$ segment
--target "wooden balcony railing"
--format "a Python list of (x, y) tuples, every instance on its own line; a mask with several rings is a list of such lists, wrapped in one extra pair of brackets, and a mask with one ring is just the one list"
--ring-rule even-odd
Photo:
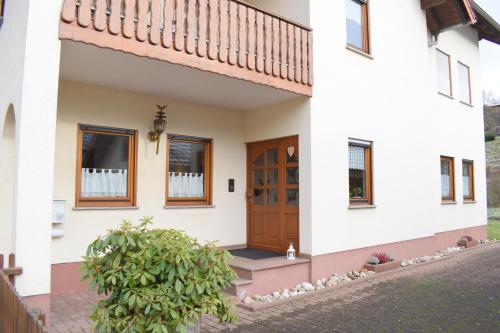
[(62, 11), (60, 29), (60, 38), (82, 42), (183, 65), (278, 88), (305, 95), (311, 95), (313, 82), (312, 31), (308, 28), (257, 8), (236, 0), (64, 0)]

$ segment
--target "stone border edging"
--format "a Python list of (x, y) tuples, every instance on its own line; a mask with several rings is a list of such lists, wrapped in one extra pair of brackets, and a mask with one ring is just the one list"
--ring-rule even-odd
[(376, 274), (348, 282), (341, 283), (334, 286), (308, 292), (286, 299), (281, 299), (266, 303), (261, 303), (257, 301), (251, 304), (246, 304), (242, 303), (236, 305), (239, 307), (254, 312), (280, 305), (286, 304), (293, 301), (318, 295), (331, 291), (346, 288), (350, 286), (355, 286), (364, 282), (367, 281), (382, 277), (390, 276), (402, 271), (410, 271), (414, 269), (453, 258), (459, 254), (467, 252), (471, 252), (487, 246), (489, 246), (500, 243), (500, 241), (492, 241), (472, 248), (465, 248), (460, 251), (453, 253), (439, 259), (435, 259), (427, 262), (412, 265), (392, 270)]

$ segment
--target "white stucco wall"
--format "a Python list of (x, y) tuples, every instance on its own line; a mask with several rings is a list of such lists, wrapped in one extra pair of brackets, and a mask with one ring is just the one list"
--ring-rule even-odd
[(309, 11), (310, 5), (309, 7), (310, 0), (271, 0), (273, 1), (265, 0), (245, 0), (244, 2), (251, 4), (259, 8), (276, 14), (280, 16), (304, 25), (309, 26), (310, 22)]
[(13, 207), (14, 187), (14, 180), (16, 172), (16, 152), (15, 129), (15, 119), (14, 108), (10, 106), (6, 115), (3, 126), (3, 132), (0, 138), (0, 225), (0, 254), (8, 254), (13, 253), (14, 246), (13, 242), (14, 236), (14, 211)]
[[(314, 95), (311, 102), (312, 178), (312, 251), (315, 255), (429, 236), (437, 232), (486, 224), (486, 208), (482, 119), (480, 96), (478, 44), (474, 30), (467, 28), (442, 34), (439, 45), (452, 55), (454, 77), (456, 78), (456, 60), (460, 59), (471, 66), (474, 107), (469, 107), (437, 94), (434, 47), (427, 47), (426, 19), (418, 1), (371, 1), (370, 14), (372, 59), (346, 49), (345, 1), (311, 1), (311, 20), (314, 31), (315, 82)], [(373, 141), (373, 184), (375, 209), (348, 210), (348, 137)], [(440, 155), (455, 156), (456, 162), (457, 205), (442, 206), (440, 195)], [(476, 175), (476, 204), (466, 205), (462, 203), (461, 158), (474, 159)]]
[[(119, 226), (123, 218), (135, 221), (144, 216), (153, 216), (155, 220), (154, 227), (180, 229), (201, 240), (218, 240), (222, 246), (246, 244), (246, 210), (245, 206), (246, 162), (246, 150), (244, 142), (244, 115), (242, 111), (217, 108), (123, 91), (71, 82), (63, 81), (60, 88), (59, 97), (55, 167), (54, 198), (67, 200), (66, 213), (66, 222), (63, 226), (65, 233), (64, 238), (52, 240), (52, 263), (78, 262), (85, 251), (87, 245), (99, 235), (103, 235), (108, 229)], [(132, 129), (139, 130), (137, 186), (137, 204), (140, 209), (132, 210), (121, 209), (115, 210), (73, 210), (75, 193), (77, 123)], [(167, 133), (213, 138), (213, 203), (216, 208), (164, 209), (166, 160), (166, 136), (162, 135), (159, 156), (155, 153), (156, 145), (147, 141), (147, 133), (151, 129), (156, 109), (155, 104), (167, 105)], [(231, 178), (235, 179), (236, 189), (234, 193), (228, 193), (228, 180)]]
[(299, 207), (300, 211), (299, 220), (300, 252), (310, 254), (312, 249), (311, 228), (311, 188), (310, 183), (311, 168), (310, 113), (310, 106), (309, 99), (305, 97), (301, 97), (291, 101), (257, 109), (249, 110), (245, 112), (245, 142), (253, 142), (296, 135), (299, 135), (299, 160), (300, 174), (299, 178), (300, 190), (300, 200)]
[(4, 120), (7, 107), (12, 102), (16, 115), (16, 166), (15, 191), (13, 199), (15, 228), (13, 251), (16, 255), (16, 264), (23, 267), (23, 274), (16, 278), (16, 289), (24, 296), (42, 294), (50, 292), (50, 230), (55, 122), (59, 68), (60, 43), (58, 39), (58, 27), (60, 8), (60, 1), (43, 2), (39, 1), (6, 1), (5, 20), (0, 32), (0, 64), (2, 71), (0, 78), (0, 125)]

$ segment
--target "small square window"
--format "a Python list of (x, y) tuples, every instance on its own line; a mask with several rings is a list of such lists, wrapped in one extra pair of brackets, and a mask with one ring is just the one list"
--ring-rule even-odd
[(78, 138), (76, 201), (75, 205), (80, 207), (105, 206), (135, 206), (135, 191), (136, 149), (137, 132), (133, 130), (119, 129), (85, 125), (79, 125)]
[(441, 196), (443, 202), (454, 202), (455, 200), (454, 172), (454, 159), (451, 157), (441, 156)]
[(349, 197), (351, 205), (373, 205), (372, 194), (372, 146), (371, 142), (364, 142), (357, 140), (349, 141)]
[(166, 205), (174, 206), (191, 205), (207, 205), (211, 204), (211, 179), (212, 139), (206, 139), (175, 135), (168, 135), (167, 158), (167, 182)]
[(346, 0), (346, 22), (347, 44), (360, 50), (367, 54), (370, 53), (368, 22), (368, 0)]

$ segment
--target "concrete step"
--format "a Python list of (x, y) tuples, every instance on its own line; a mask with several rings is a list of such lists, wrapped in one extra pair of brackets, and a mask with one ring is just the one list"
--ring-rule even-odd
[(241, 300), (245, 298), (247, 296), (246, 293), (247, 288), (251, 285), (253, 281), (249, 279), (239, 277), (239, 278), (235, 280), (232, 284), (232, 286), (223, 291), (229, 294), (236, 297)]
[(290, 261), (283, 257), (258, 260), (253, 260), (240, 257), (233, 257), (229, 264), (239, 277), (232, 287), (225, 291), (241, 299), (252, 296), (256, 294), (265, 295), (277, 290), (294, 287), (297, 284), (310, 280), (310, 259), (306, 258), (298, 258), (294, 261)]

